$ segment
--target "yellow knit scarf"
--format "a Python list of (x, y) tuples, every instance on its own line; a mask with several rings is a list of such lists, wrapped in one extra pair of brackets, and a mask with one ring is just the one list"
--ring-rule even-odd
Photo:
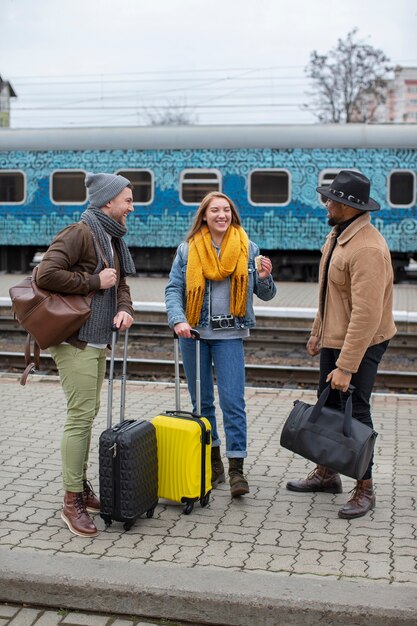
[(186, 275), (186, 315), (188, 322), (191, 326), (197, 325), (199, 321), (205, 292), (205, 280), (221, 281), (231, 276), (230, 311), (232, 315), (241, 317), (245, 314), (248, 283), (248, 254), (249, 242), (246, 232), (239, 226), (231, 225), (226, 232), (222, 242), (219, 257), (212, 243), (211, 233), (205, 224), (200, 230), (189, 242), (189, 251)]

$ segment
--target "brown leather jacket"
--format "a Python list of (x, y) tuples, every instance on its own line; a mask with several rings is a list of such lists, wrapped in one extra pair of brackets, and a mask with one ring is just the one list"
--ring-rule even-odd
[[(64, 293), (74, 293), (86, 295), (93, 291), (100, 291), (100, 279), (98, 274), (93, 274), (98, 262), (93, 242), (91, 230), (87, 224), (80, 222), (71, 225), (58, 233), (51, 244), (38, 267), (37, 282), (40, 287), (52, 291)], [(117, 272), (117, 312), (126, 311), (133, 317), (134, 313), (130, 294), (130, 290), (125, 278), (120, 276), (120, 264), (118, 256), (114, 250), (115, 267)], [(66, 340), (70, 343), (80, 348), (84, 348), (86, 343), (77, 339), (78, 332)]]
[(313, 324), (311, 335), (320, 337), (320, 347), (342, 349), (335, 365), (354, 374), (358, 369), (367, 348), (392, 338), (396, 332), (393, 316), (393, 272), (389, 250), (385, 240), (376, 228), (371, 225), (369, 213), (365, 212), (342, 232), (331, 257), (322, 319), (321, 315), (323, 296), (323, 267), (334, 235), (333, 230), (328, 236), (322, 250), (319, 278), (320, 300), (319, 309)]

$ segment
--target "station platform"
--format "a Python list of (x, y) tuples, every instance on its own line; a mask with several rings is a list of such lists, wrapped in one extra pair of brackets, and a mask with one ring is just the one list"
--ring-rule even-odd
[[(417, 620), (417, 525), (415, 457), (415, 419), (417, 396), (374, 393), (372, 400), (375, 428), (378, 432), (375, 462), (376, 508), (365, 517), (350, 521), (339, 519), (336, 511), (344, 504), (355, 481), (343, 477), (344, 494), (314, 494), (289, 492), (285, 487), (287, 480), (306, 475), (313, 465), (280, 447), (280, 431), (295, 399), (314, 402), (313, 390), (250, 388), (246, 390), (248, 416), (249, 454), (245, 466), (251, 490), (249, 495), (232, 501), (227, 483), (212, 492), (209, 506), (202, 509), (198, 503), (189, 517), (182, 514), (182, 506), (160, 500), (153, 519), (141, 518), (128, 533), (116, 522), (107, 530), (98, 515), (99, 536), (89, 539), (73, 536), (59, 517), (63, 496), (61, 481), (60, 439), (65, 417), (65, 400), (57, 378), (32, 377), (24, 389), (11, 374), (0, 377), (1, 434), (0, 441), (0, 602), (104, 612), (119, 616), (118, 624), (131, 624), (129, 616), (184, 622), (246, 626), (352, 625), (383, 626), (415, 626)], [(174, 406), (174, 388), (171, 384), (127, 381), (127, 417), (148, 419)], [(94, 426), (89, 477), (98, 489), (98, 437), (106, 425), (106, 385), (102, 388), (102, 405)], [(183, 409), (189, 408), (188, 393), (183, 385), (181, 389)], [(77, 624), (104, 624), (87, 615)], [(118, 384), (114, 405), (118, 407)]]

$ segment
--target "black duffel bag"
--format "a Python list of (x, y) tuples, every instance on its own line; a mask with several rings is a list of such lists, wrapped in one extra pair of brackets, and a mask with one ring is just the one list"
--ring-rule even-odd
[(344, 412), (335, 408), (324, 406), (330, 391), (330, 384), (323, 391), (315, 405), (311, 405), (297, 399), (282, 429), (280, 442), (282, 446), (320, 465), (325, 466), (349, 477), (361, 480), (368, 467), (373, 451), (377, 434), (373, 429), (352, 417), (352, 394), (354, 390), (353, 386), (349, 386), (349, 393)]

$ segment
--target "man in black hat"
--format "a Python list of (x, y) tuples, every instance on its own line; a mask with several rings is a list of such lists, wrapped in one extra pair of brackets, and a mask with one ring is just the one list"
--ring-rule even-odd
[[(389, 249), (383, 237), (370, 222), (370, 212), (379, 210), (379, 204), (370, 197), (370, 180), (357, 171), (341, 170), (330, 186), (318, 187), (317, 191), (327, 199), (328, 222), (333, 228), (329, 234), (323, 248), (319, 276), (319, 307), (307, 345), (307, 352), (312, 356), (320, 354), (320, 376), (318, 394), (330, 383), (331, 391), (327, 404), (340, 408), (345, 405), (347, 389), (351, 383), (355, 388), (353, 395), (353, 417), (373, 428), (370, 410), (370, 398), (379, 363), (391, 339), (396, 332), (392, 311), (393, 289), (393, 273)], [(339, 517), (349, 519), (363, 516), (375, 506), (371, 461), (362, 479), (358, 481), (350, 499), (338, 512)], [(341, 477), (332, 469), (319, 465), (304, 479), (288, 481), (287, 489), (300, 492), (317, 492), (342, 493)]]

